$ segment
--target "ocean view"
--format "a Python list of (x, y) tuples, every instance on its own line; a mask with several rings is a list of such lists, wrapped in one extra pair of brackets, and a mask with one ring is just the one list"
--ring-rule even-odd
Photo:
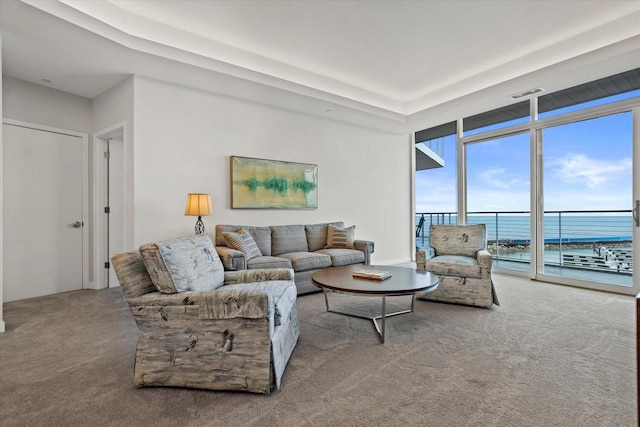
[[(555, 213), (545, 214), (544, 221), (544, 235), (545, 243), (632, 241), (632, 218), (630, 213), (601, 215), (589, 214)], [(487, 240), (503, 243), (525, 244), (530, 242), (530, 217), (528, 213), (519, 214), (497, 213), (492, 215), (480, 214), (469, 214), (467, 223), (472, 224), (487, 224)], [(425, 214), (423, 231), (427, 237), (429, 224), (457, 224), (457, 214)], [(416, 226), (418, 225), (422, 214), (416, 214)]]
[[(594, 212), (577, 213), (571, 212), (549, 212), (544, 215), (544, 264), (548, 267), (569, 268), (581, 277), (579, 271), (586, 273), (593, 272), (612, 273), (619, 278), (613, 280), (618, 284), (629, 286), (633, 269), (632, 256), (632, 219), (630, 211), (604, 213)], [(528, 270), (530, 263), (530, 216), (528, 212), (469, 214), (467, 223), (472, 224), (485, 224), (487, 228), (488, 249), (496, 261), (507, 268), (519, 270)], [(424, 248), (428, 247), (429, 224), (457, 224), (457, 215), (448, 213), (441, 214), (416, 214), (416, 243), (418, 247)], [(423, 227), (419, 230), (420, 218), (424, 217)]]

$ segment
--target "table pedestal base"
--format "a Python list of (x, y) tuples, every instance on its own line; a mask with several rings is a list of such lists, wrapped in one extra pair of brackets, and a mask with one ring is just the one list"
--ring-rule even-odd
[[(349, 313), (330, 309), (327, 295), (328, 291), (324, 288), (323, 290), (327, 312), (330, 312), (363, 319), (371, 320), (373, 323), (381, 343), (385, 343), (385, 318), (394, 316), (414, 312), (415, 297), (415, 293), (412, 294), (411, 309), (400, 311), (390, 313), (386, 313), (386, 296), (381, 296), (382, 300), (382, 306), (381, 315), (377, 316), (364, 316), (352, 313)], [(381, 327), (379, 327), (377, 320), (381, 320)], [(358, 296), (370, 296), (368, 295), (364, 295), (358, 294)], [(381, 297), (378, 295), (369, 295), (372, 296), (376, 296)]]

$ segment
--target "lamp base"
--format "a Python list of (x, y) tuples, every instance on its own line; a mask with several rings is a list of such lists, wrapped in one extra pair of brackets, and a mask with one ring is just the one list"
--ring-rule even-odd
[(203, 222), (200, 215), (199, 217), (198, 215), (198, 219), (195, 225), (195, 233), (198, 234), (204, 234), (205, 232), (205, 227)]

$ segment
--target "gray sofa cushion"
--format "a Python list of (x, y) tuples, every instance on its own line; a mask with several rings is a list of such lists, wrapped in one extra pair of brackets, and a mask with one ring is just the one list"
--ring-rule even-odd
[(272, 244), (271, 229), (268, 227), (243, 227), (254, 239), (263, 256), (272, 256)]
[(262, 256), (251, 259), (247, 263), (247, 268), (250, 269), (275, 268), (292, 268), (292, 264), (290, 260), (284, 258), (269, 256)]
[(262, 255), (267, 256), (272, 256), (271, 247), (272, 242), (271, 239), (271, 229), (268, 227), (256, 227), (252, 226), (230, 225), (218, 224), (216, 227), (216, 237), (215, 242), (216, 246), (227, 246), (226, 241), (225, 243), (223, 232), (232, 232), (239, 233), (242, 229), (249, 233), (252, 236)]
[(332, 267), (341, 266), (360, 263), (363, 263), (365, 259), (364, 253), (362, 251), (349, 249), (323, 249), (315, 252), (325, 254), (330, 256), (332, 263)]
[(482, 274), (481, 269), (476, 258), (457, 255), (440, 255), (432, 258), (426, 262), (426, 270), (441, 275), (462, 277), (465, 278), (482, 278)]
[(286, 225), (284, 226), (271, 226), (272, 251), (270, 255), (277, 256), (285, 253), (300, 252), (304, 252), (308, 251), (306, 235), (304, 225)]
[[(327, 227), (328, 223), (322, 223), (316, 224), (305, 225), (305, 229), (308, 246), (308, 251), (313, 252), (317, 251), (324, 248), (327, 243)], [(330, 224), (339, 228), (344, 228), (344, 222), (333, 222), (328, 224)]]
[(283, 258), (286, 258), (290, 260), (295, 272), (326, 268), (332, 265), (331, 259), (328, 255), (316, 252), (308, 252), (296, 252), (279, 255)]

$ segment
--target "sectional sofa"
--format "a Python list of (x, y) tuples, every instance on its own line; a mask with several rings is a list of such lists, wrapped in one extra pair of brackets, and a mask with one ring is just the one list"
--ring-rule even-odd
[(320, 290), (312, 282), (311, 277), (314, 272), (328, 267), (355, 264), (369, 265), (375, 244), (371, 241), (355, 239), (355, 226), (345, 228), (343, 221), (317, 224), (265, 226), (261, 227), (245, 225), (216, 225), (215, 240), (216, 249), (223, 263), (225, 270), (231, 271), (272, 268), (292, 268), (295, 273), (295, 282), (298, 295)]

